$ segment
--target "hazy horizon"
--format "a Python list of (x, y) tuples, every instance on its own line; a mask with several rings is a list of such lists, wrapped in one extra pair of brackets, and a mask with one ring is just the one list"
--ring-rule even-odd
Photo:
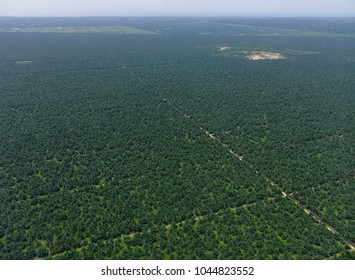
[(319, 19), (331, 19), (344, 18), (355, 19), (355, 16), (262, 16), (264, 15), (256, 16), (240, 16), (236, 15), (234, 16), (224, 15), (226, 16), (221, 15), (199, 16), (187, 15), (165, 16), (157, 16), (153, 15), (149, 16), (141, 15), (142, 16), (129, 15), (125, 16), (125, 15), (70, 15), (54, 15), (56, 14), (50, 15), (28, 15), (12, 16), (0, 15), (0, 18), (246, 18), (253, 19), (251, 18), (262, 19), (285, 19), (289, 18), (300, 19), (305, 18), (312, 19), (310, 18)]
[(0, 3), (0, 17), (355, 17), (355, 1), (351, 0), (303, 0), (293, 1), (271, 0), (267, 1), (259, 0), (222, 0), (216, 1), (192, 0), (188, 1), (184, 0), (179, 1), (157, 0), (146, 1), (140, 0), (131, 1), (127, 0), (108, 0), (104, 1), (96, 0), (89, 0), (85, 1), (81, 0), (72, 1), (68, 0), (56, 1), (52, 0), (35, 0), (31, 1), (17, 0), (13, 0), (12, 2)]

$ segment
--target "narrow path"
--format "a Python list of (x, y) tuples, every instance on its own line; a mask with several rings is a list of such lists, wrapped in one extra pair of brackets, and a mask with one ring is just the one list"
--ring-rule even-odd
[(95, 33), (102, 33), (98, 31), (91, 27), (89, 27), (87, 28)]
[(335, 229), (335, 228), (328, 224), (312, 210), (302, 204), (291, 195), (287, 193), (287, 191), (283, 189), (283, 187), (276, 183), (270, 178), (264, 175), (262, 175), (254, 165), (244, 159), (243, 156), (232, 150), (232, 149), (229, 145), (225, 143), (211, 132), (204, 128), (193, 119), (192, 116), (186, 114), (173, 102), (167, 98), (162, 95), (159, 91), (155, 89), (151, 86), (145, 81), (134, 73), (126, 66), (118, 62), (118, 63), (122, 68), (127, 70), (130, 74), (146, 86), (151, 87), (154, 91), (161, 99), (172, 107), (182, 115), (187, 118), (196, 126), (206, 134), (207, 136), (221, 145), (231, 154), (239, 160), (244, 162), (249, 167), (258, 175), (264, 178), (275, 188), (280, 192), (282, 196), (289, 199), (294, 203), (300, 208), (315, 221), (321, 224), (328, 230), (340, 239), (344, 243), (349, 246), (351, 251), (355, 251), (355, 243), (347, 239)]

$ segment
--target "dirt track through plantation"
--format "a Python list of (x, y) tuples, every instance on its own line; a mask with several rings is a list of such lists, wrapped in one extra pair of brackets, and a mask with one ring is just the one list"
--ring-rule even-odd
[[(191, 121), (196, 126), (207, 135), (207, 136), (221, 145), (232, 155), (239, 160), (245, 163), (248, 167), (252, 169), (257, 176), (261, 176), (267, 180), (270, 184), (272, 186), (278, 190), (283, 197), (289, 199), (300, 208), (302, 209), (305, 214), (310, 216), (315, 221), (321, 224), (329, 231), (340, 239), (344, 243), (349, 246), (351, 251), (355, 251), (355, 244), (345, 238), (333, 227), (325, 222), (309, 208), (301, 204), (299, 201), (292, 197), (292, 194), (287, 194), (281, 187), (268, 177), (261, 175), (259, 171), (241, 155), (232, 150), (229, 145), (221, 141), (220, 139), (197, 123), (191, 116), (185, 113), (170, 100), (165, 97), (157, 90), (152, 87), (144, 80), (131, 71), (128, 66), (126, 66), (118, 62), (118, 63), (122, 69), (126, 69), (130, 74), (143, 84), (149, 87), (153, 88), (154, 92), (166, 103), (177, 111), (183, 116)], [(203, 215), (188, 217), (178, 222), (177, 224), (182, 224), (192, 219), (197, 220), (201, 219), (205, 216), (211, 214), (217, 215), (229, 210), (230, 211), (235, 211), (239, 208), (244, 207), (250, 207), (261, 201), (273, 200), (276, 197), (269, 197), (258, 201), (234, 207), (229, 207), (224, 209), (220, 209), (214, 212)], [(89, 244), (95, 244), (101, 242), (110, 242), (121, 239), (125, 237), (131, 237), (144, 231), (138, 231), (126, 234), (122, 234), (112, 238), (99, 240)], [(80, 246), (67, 251), (64, 251), (49, 256), (53, 257), (59, 257), (70, 251), (79, 251), (88, 247), (89, 245)], [(164, 224), (165, 228), (169, 228), (170, 224)]]
[[(242, 208), (252, 207), (253, 206), (260, 202), (271, 201), (276, 199), (276, 197), (268, 197), (261, 200), (256, 201), (241, 205), (233, 207), (222, 208), (217, 210), (217, 211), (204, 214), (200, 215), (193, 215), (175, 223), (176, 225), (180, 225), (186, 223), (190, 221), (197, 221), (202, 219), (212, 214), (213, 215), (217, 215), (222, 214), (228, 211), (230, 211), (234, 212)], [(90, 244), (96, 244), (100, 242), (110, 242), (114, 241), (119, 240), (126, 237), (134, 237), (135, 235), (150, 231), (150, 229), (145, 229), (147, 230), (144, 230), (132, 232), (125, 234), (121, 234), (115, 237), (107, 239), (102, 239), (95, 242), (93, 242), (87, 245), (77, 247), (70, 250), (65, 251), (50, 255), (52, 257), (58, 257), (62, 256), (67, 253), (73, 251), (79, 251), (88, 248)], [(161, 225), (167, 229), (171, 227), (172, 223), (168, 224)]]
[(231, 154), (239, 160), (243, 162), (250, 168), (254, 171), (256, 175), (261, 176), (267, 180), (270, 184), (272, 186), (278, 190), (282, 196), (289, 199), (300, 208), (301, 208), (306, 215), (310, 216), (313, 220), (322, 225), (328, 230), (336, 236), (344, 243), (349, 247), (351, 251), (355, 251), (355, 244), (351, 241), (347, 239), (341, 234), (332, 226), (328, 224), (320, 217), (313, 211), (308, 207), (302, 204), (291, 195), (293, 194), (287, 194), (286, 190), (285, 190), (271, 179), (261, 174), (254, 165), (247, 161), (243, 156), (232, 150), (230, 146), (223, 142), (219, 138), (196, 122), (192, 117), (183, 112), (184, 111), (172, 102), (172, 101), (165, 97), (158, 90), (151, 86), (144, 80), (131, 71), (128, 67), (118, 62), (119, 66), (120, 64), (123, 69), (128, 69), (129, 73), (138, 80), (145, 85), (151, 87), (158, 96), (165, 102), (172, 107), (182, 115), (187, 118), (196, 126), (206, 134), (207, 136), (221, 145)]
[[(317, 222), (323, 225), (328, 230), (339, 238), (344, 243), (349, 246), (351, 251), (355, 251), (355, 245), (352, 241), (348, 240), (339, 233), (335, 228), (323, 221), (320, 217), (307, 207), (303, 205), (297, 200), (285, 191), (281, 186), (277, 184), (271, 179), (265, 176), (262, 176), (258, 170), (249, 162), (245, 160), (243, 156), (232, 150), (229, 145), (223, 142), (217, 137), (209, 131), (197, 123), (191, 116), (186, 114), (177, 106), (170, 100), (165, 97), (159, 92), (154, 88), (155, 93), (159, 95), (163, 101), (167, 103), (185, 117), (189, 119), (201, 130), (209, 137), (221, 145), (228, 150), (228, 152), (241, 161), (245, 162), (247, 166), (253, 169), (256, 174), (263, 177), (275, 188), (280, 192), (282, 196), (291, 200), (295, 204), (299, 207), (303, 209), (306, 214), (313, 218)], [(148, 83), (139, 77), (130, 70), (128, 70), (132, 76), (136, 78), (142, 83), (147, 86), (149, 86)], [(121, 65), (123, 69), (127, 69), (129, 67)]]

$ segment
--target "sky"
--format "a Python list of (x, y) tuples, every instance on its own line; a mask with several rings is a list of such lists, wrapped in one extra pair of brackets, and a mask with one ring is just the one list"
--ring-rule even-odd
[(355, 0), (0, 0), (0, 16), (257, 16), (285, 16), (324, 16), (328, 17), (349, 16), (355, 16)]

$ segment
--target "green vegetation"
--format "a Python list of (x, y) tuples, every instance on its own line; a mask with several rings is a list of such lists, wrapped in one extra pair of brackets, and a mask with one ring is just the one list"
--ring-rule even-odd
[[(355, 39), (342, 37), (253, 36), (253, 30), (243, 27), (245, 35), (235, 36), (235, 27), (209, 21), (185, 20), (183, 26), (178, 19), (137, 21), (135, 25), (127, 19), (127, 23), (110, 21), (101, 25), (87, 24), (102, 33), (115, 33), (108, 26), (133, 26), (138, 30), (162, 30), (159, 36), (145, 36), (130, 34), (100, 36), (87, 27), (78, 27), (70, 21), (62, 25), (66, 33), (34, 32), (1, 32), (0, 69), (0, 187), (0, 259), (311, 259), (354, 259), (352, 247), (355, 242), (354, 113)], [(250, 61), (246, 56), (261, 52), (280, 53), (287, 59)], [(30, 30), (42, 30), (51, 26), (49, 19)], [(1, 29), (12, 29), (12, 24), (8, 23)], [(70, 34), (82, 29), (85, 34)]]
[[(340, 251), (345, 252), (341, 244), (332, 242), (332, 233), (324, 232), (322, 226), (313, 222), (286, 199), (281, 198), (267, 202), (260, 202), (242, 207), (228, 209), (176, 223), (154, 227), (146, 231), (124, 235), (109, 241), (101, 241), (69, 251), (64, 254), (50, 257), (56, 259), (104, 259), (108, 258), (129, 259), (264, 259), (307, 259), (322, 258), (329, 254), (335, 254)], [(302, 246), (297, 242), (303, 240)]]

